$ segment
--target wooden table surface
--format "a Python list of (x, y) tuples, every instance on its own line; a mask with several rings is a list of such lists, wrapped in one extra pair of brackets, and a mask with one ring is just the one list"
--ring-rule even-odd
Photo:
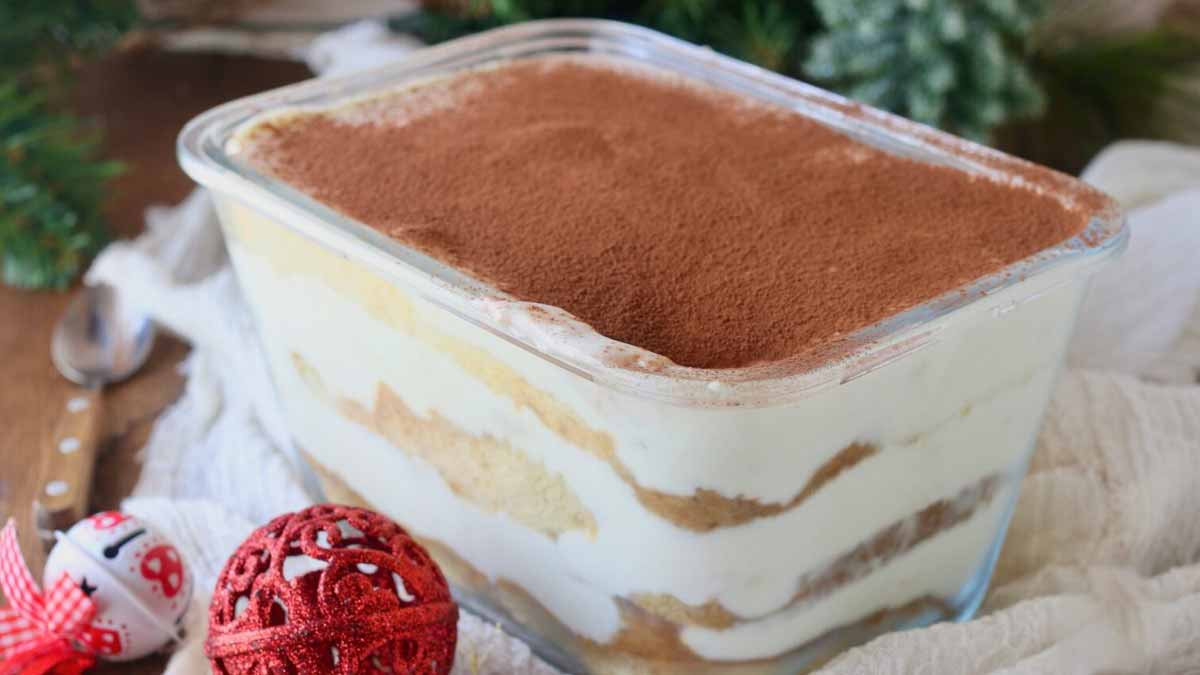
[[(143, 228), (142, 213), (149, 203), (178, 203), (192, 188), (192, 182), (176, 167), (174, 144), (179, 128), (191, 117), (221, 102), (310, 76), (303, 64), (238, 56), (164, 53), (150, 48), (122, 53), (84, 68), (79, 74), (76, 108), (95, 118), (104, 131), (109, 154), (128, 163), (129, 171), (115, 182), (107, 211), (117, 236), (134, 236)], [(53, 326), (74, 293), (24, 292), (0, 286), (0, 419), (0, 523), (11, 516), (17, 520), (26, 557), (38, 576), (45, 555), (32, 523), (32, 502), (42, 484), (40, 456), (55, 441), (51, 434), (67, 411), (66, 402), (78, 389), (59, 375), (48, 357)], [(131, 380), (106, 390), (102, 440), (93, 489), (92, 510), (115, 508), (136, 483), (140, 470), (138, 455), (159, 413), (177, 398), (184, 382), (177, 368), (188, 348), (178, 340), (165, 335), (159, 339), (146, 366)], [(163, 658), (154, 657), (130, 664), (102, 665), (92, 671), (101, 675), (145, 675), (162, 672)]]

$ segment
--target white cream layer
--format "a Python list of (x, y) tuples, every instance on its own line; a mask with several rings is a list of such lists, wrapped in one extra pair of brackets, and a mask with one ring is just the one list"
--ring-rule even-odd
[[(760, 658), (777, 654), (881, 608), (927, 595), (951, 597), (975, 571), (963, 560), (980, 560), (999, 526), (994, 512), (1004, 492), (973, 518), (815, 603), (785, 610), (802, 576), (815, 572), (894, 522), (995, 473), (1010, 473), (1023, 462), (1045, 403), (1080, 289), (1063, 286), (996, 319), (945, 330), (940, 342), (894, 364), (782, 408), (686, 408), (651, 402), (599, 387), (415, 298), (416, 313), (442, 333), (478, 345), (614, 439), (617, 454), (644, 487), (686, 496), (700, 488), (772, 502), (790, 500), (819, 466), (852, 441), (875, 443), (881, 452), (835, 479), (799, 507), (776, 516), (706, 533), (686, 530), (646, 510), (608, 465), (552, 433), (529, 411), (483, 387), (443, 353), (376, 320), (362, 308), (370, 299), (344, 298), (310, 276), (285, 276), (229, 238), (240, 280), (254, 307), (280, 395), (300, 443), (362, 495), (421, 534), (440, 540), (492, 579), (506, 578), (522, 586), (574, 631), (599, 642), (610, 640), (620, 626), (613, 596), (665, 592), (693, 605), (715, 599), (743, 618), (770, 617), (727, 631), (688, 629), (684, 638), (699, 654), (716, 659)], [(576, 531), (553, 540), (502, 515), (485, 513), (450, 493), (436, 472), (344, 418), (313, 394), (294, 371), (293, 352), (309, 362), (332, 393), (372, 406), (377, 386), (385, 383), (417, 414), (436, 412), (466, 432), (502, 439), (561, 475), (595, 518), (599, 529), (594, 540)], [(277, 227), (238, 207), (239, 227)], [(889, 588), (879, 597), (861, 589)]]
[(841, 587), (813, 603), (801, 603), (760, 620), (721, 631), (699, 627), (686, 627), (682, 635), (683, 642), (700, 656), (715, 660), (745, 660), (759, 658), (765, 654), (778, 654), (820, 637), (833, 628), (850, 625), (880, 609), (900, 607), (911, 601), (927, 596), (950, 600), (963, 590), (964, 582), (979, 571), (989, 547), (995, 540), (997, 528), (1011, 501), (1011, 485), (970, 518), (888, 562), (885, 566), (855, 582)]

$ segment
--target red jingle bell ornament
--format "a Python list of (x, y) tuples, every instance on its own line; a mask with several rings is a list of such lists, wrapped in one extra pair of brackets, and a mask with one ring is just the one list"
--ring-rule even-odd
[(253, 533), (228, 560), (219, 577), (210, 609), (209, 637), (204, 648), (216, 675), (291, 673), (299, 675), (412, 673), (449, 674), (456, 646), (458, 611), (443, 575), (426, 551), (393, 521), (368, 510), (335, 505), (318, 505), (292, 514), (282, 515)]

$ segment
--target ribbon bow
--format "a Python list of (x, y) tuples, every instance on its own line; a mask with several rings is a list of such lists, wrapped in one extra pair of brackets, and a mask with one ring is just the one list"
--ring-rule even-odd
[(78, 675), (95, 663), (95, 654), (88, 650), (90, 641), (85, 632), (96, 612), (96, 606), (91, 600), (65, 572), (44, 594), (39, 590), (20, 552), (14, 522), (10, 519), (0, 534), (0, 589), (10, 605), (0, 609), (0, 675)]

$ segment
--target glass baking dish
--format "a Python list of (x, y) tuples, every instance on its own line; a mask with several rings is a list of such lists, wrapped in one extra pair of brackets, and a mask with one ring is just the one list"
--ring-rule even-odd
[[(347, 77), (301, 83), (219, 106), (192, 121), (180, 135), (179, 152), (183, 169), (214, 194), (233, 263), (250, 306), (296, 443), (311, 461), (331, 499), (366, 504), (395, 518), (429, 546), (466, 605), (505, 624), (555, 665), (574, 672), (689, 673), (796, 672), (887, 630), (971, 616), (984, 594), (1089, 275), (1122, 250), (1129, 236), (1116, 206), (1077, 181), (646, 29), (605, 21), (557, 19), (502, 28), (416, 52), (401, 64)], [(868, 144), (902, 155), (1004, 180), (1025, 181), (1048, 193), (1096, 205), (1087, 229), (1075, 238), (847, 337), (820, 364), (712, 370), (599, 359), (597, 345), (619, 348), (581, 324), (552, 330), (521, 319), (524, 304), (338, 213), (240, 160), (238, 132), (279, 111), (326, 107), (466, 69), (545, 54), (581, 52), (647, 65), (790, 108)]]

